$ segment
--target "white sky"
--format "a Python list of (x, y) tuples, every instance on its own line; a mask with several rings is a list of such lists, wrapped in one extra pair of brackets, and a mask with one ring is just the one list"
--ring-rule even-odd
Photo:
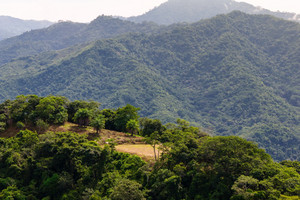
[[(61, 20), (69, 20), (79, 22), (89, 22), (98, 16), (103, 14), (106, 15), (122, 16), (126, 17), (140, 15), (168, 0), (0, 0), (0, 15), (5, 15), (25, 19), (31, 19), (56, 21)], [(236, 0), (247, 2), (256, 6), (260, 6), (267, 9), (275, 11), (279, 10), (282, 11), (295, 12), (300, 14), (300, 0)]]
[(237, 0), (235, 1), (242, 2), (246, 2), (255, 6), (259, 6), (270, 10), (273, 11), (274, 11), (293, 12), (299, 14), (300, 14), (300, 0)]

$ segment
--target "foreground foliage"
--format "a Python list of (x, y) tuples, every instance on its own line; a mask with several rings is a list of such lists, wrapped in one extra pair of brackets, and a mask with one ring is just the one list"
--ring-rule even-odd
[[(189, 122), (179, 118), (176, 123), (163, 125), (160, 121), (146, 118), (139, 119), (138, 109), (131, 105), (115, 109), (109, 109), (99, 110), (99, 103), (80, 101), (71, 102), (64, 97), (39, 97), (34, 95), (22, 96), (12, 101), (6, 101), (0, 105), (0, 113), (3, 130), (14, 127), (21, 129), (30, 128), (37, 131), (21, 130), (15, 137), (7, 138), (0, 138), (0, 199), (42, 199), (81, 200), (109, 199), (113, 200), (146, 199), (160, 200), (169, 199), (177, 200), (190, 199), (214, 200), (273, 199), (293, 199), (300, 195), (300, 161), (284, 161), (279, 164), (273, 161), (270, 156), (256, 145), (241, 138), (233, 136), (226, 137), (222, 136), (212, 137), (198, 128), (191, 126)], [(47, 128), (51, 125), (63, 124), (66, 120), (77, 122), (79, 126), (93, 125), (97, 133), (104, 127), (120, 131), (127, 130), (131, 135), (140, 133), (153, 148), (156, 162), (152, 168), (139, 157), (116, 152), (114, 148), (114, 143), (110, 141), (107, 146), (101, 147), (94, 141), (87, 140), (85, 136), (70, 132), (47, 133)]]
[(14, 137), (0, 140), (0, 199), (75, 199), (104, 199), (119, 200), (134, 199), (138, 200), (145, 199), (171, 199), (175, 200), (188, 199), (218, 200), (279, 199), (296, 199), (300, 194), (300, 175), (297, 171), (300, 163), (296, 162), (286, 161), (280, 164), (272, 161), (271, 157), (252, 143), (240, 138), (232, 136), (228, 137), (209, 137), (194, 127), (173, 124), (171, 128), (167, 128), (159, 137), (160, 145), (167, 148), (162, 149), (161, 157), (152, 168), (137, 156), (116, 152), (113, 147), (106, 146), (102, 148), (94, 141), (88, 141), (85, 136), (74, 133), (48, 133), (41, 135), (27, 130), (21, 131)]
[[(39, 97), (31, 95), (17, 97), (15, 101), (7, 101), (1, 105), (2, 119), (6, 126), (17, 126), (21, 129), (28, 127), (41, 131), (42, 135), (28, 130), (21, 130), (15, 137), (7, 138), (0, 138), (0, 199), (14, 199), (18, 200), (29, 199), (56, 199), (67, 200), (71, 199), (94, 200), (98, 199), (125, 200), (133, 199), (140, 200), (144, 199), (163, 200), (167, 199), (180, 200), (192, 200), (196, 199), (207, 200), (233, 200), (298, 199), (300, 194), (300, 161), (284, 161), (280, 163), (275, 163), (267, 153), (256, 145), (241, 138), (233, 136), (226, 137), (222, 136), (212, 137), (184, 120), (178, 119), (176, 124), (170, 124), (162, 125), (160, 121), (141, 117), (139, 126), (137, 113), (139, 109), (130, 105), (114, 110), (107, 109), (100, 111), (96, 102), (69, 102), (65, 97)], [(113, 129), (120, 130), (128, 129), (131, 134), (140, 132), (145, 137), (145, 141), (153, 147), (156, 162), (152, 168), (139, 157), (116, 152), (114, 148), (114, 144), (110, 142), (108, 146), (101, 147), (94, 141), (87, 140), (86, 136), (70, 132), (47, 133), (45, 125), (62, 123), (69, 118), (67, 113), (73, 116), (73, 120), (78, 122), (78, 126), (87, 126), (90, 120), (97, 132), (106, 125)], [(40, 107), (46, 108), (41, 112)]]
[[(107, 147), (101, 149), (97, 143), (87, 140), (86, 138), (75, 133), (49, 133), (39, 136), (35, 133), (27, 130), (25, 131), (20, 131), (16, 137), (1, 140), (1, 163), (0, 167), (1, 187), (2, 192), (0, 194), (2, 200), (11, 197), (18, 199), (40, 199), (44, 198), (55, 199), (77, 199), (82, 197), (84, 199), (106, 193), (111, 187), (115, 187), (116, 181), (130, 181), (126, 178), (140, 180), (141, 172), (140, 168), (144, 166), (145, 162), (138, 157), (116, 152)], [(135, 186), (136, 182), (132, 179), (131, 183)], [(100, 187), (101, 183), (109, 188)], [(104, 178), (114, 174), (113, 178)], [(108, 180), (110, 184), (103, 184)]]

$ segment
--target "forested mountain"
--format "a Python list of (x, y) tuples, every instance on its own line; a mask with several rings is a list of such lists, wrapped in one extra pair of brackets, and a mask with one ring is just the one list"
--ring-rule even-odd
[(136, 22), (151, 21), (159, 24), (163, 24), (167, 25), (180, 22), (195, 22), (200, 20), (210, 18), (215, 16), (219, 14), (225, 14), (237, 10), (247, 13), (252, 14), (266, 14), (271, 15), (285, 19), (290, 20), (294, 20), (300, 23), (300, 15), (293, 13), (274, 12), (242, 2), (237, 2), (233, 0), (168, 0), (168, 1), (155, 8), (144, 14), (136, 17), (131, 17), (127, 19)]
[(23, 20), (7, 16), (0, 16), (0, 40), (1, 40), (12, 37), (18, 35), (19, 35), (27, 31), (32, 31), (30, 30), (45, 28), (53, 24), (52, 22), (46, 21), (25, 20)]
[(168, 31), (150, 35), (142, 34), (132, 34), (114, 39), (103, 40), (91, 43), (81, 48), (77, 47), (30, 57), (23, 57), (0, 67), (0, 96), (1, 100), (13, 98), (19, 94), (62, 95), (72, 99), (93, 99), (101, 102), (103, 107), (117, 107), (129, 103), (135, 106), (143, 108), (141, 112), (142, 116), (158, 118), (166, 122), (173, 121), (177, 118), (184, 118), (211, 131), (212, 134), (225, 135), (241, 135), (246, 138), (255, 141), (277, 160), (300, 158), (299, 104), (300, 98), (299, 86), (300, 40), (300, 24), (262, 15), (252, 16), (237, 11), (227, 15), (222, 15), (192, 24), (183, 24), (170, 27)]
[(69, 22), (63, 22), (55, 24), (45, 29), (30, 31), (19, 36), (7, 39), (0, 42), (0, 65), (8, 62), (12, 59), (23, 56), (33, 55), (52, 50), (57, 50), (69, 47), (73, 45), (79, 44), (105, 38), (108, 38), (127, 33), (134, 32), (150, 33), (156, 30), (158, 30), (159, 26), (152, 23), (147, 23), (137, 24), (130, 22), (107, 16), (100, 16), (89, 24)]

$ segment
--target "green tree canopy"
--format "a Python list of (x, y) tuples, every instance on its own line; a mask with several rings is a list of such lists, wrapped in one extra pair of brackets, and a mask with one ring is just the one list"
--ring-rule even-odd
[(116, 111), (116, 115), (114, 121), (114, 125), (115, 123), (116, 130), (124, 132), (126, 131), (126, 125), (129, 120), (138, 120), (139, 117), (138, 112), (140, 109), (141, 108), (137, 108), (131, 105), (127, 104), (125, 107), (119, 108)]
[(93, 119), (90, 124), (96, 131), (97, 134), (100, 132), (98, 131), (102, 129), (105, 128), (105, 119), (104, 115), (99, 115)]
[(140, 119), (141, 133), (144, 136), (149, 136), (153, 133), (156, 132), (160, 134), (165, 130), (165, 128), (162, 124), (160, 120), (156, 119), (150, 119), (145, 117)]
[(132, 133), (131, 134), (132, 137), (134, 133), (135, 134), (139, 133), (139, 122), (137, 120), (131, 119), (126, 123), (126, 130), (127, 128), (128, 132)]
[(93, 112), (91, 110), (84, 108), (83, 109), (79, 109), (75, 114), (73, 118), (74, 121), (78, 124), (80, 125), (78, 126), (87, 126), (89, 125), (91, 120), (93, 116)]
[(68, 112), (68, 121), (72, 122), (76, 122), (72, 120), (74, 119), (75, 114), (79, 109), (86, 109), (90, 110), (95, 111), (99, 109), (100, 103), (93, 101), (86, 101), (80, 100), (76, 100), (74, 101), (69, 103), (67, 108)]
[(134, 181), (126, 179), (122, 179), (118, 181), (115, 186), (112, 190), (112, 194), (111, 192), (110, 197), (112, 200), (146, 200), (142, 191), (141, 192), (142, 185)]
[(67, 109), (68, 102), (67, 98), (58, 96), (49, 96), (41, 99), (39, 103), (36, 107), (36, 113), (41, 119), (50, 124), (61, 124), (67, 121), (68, 116), (66, 107)]

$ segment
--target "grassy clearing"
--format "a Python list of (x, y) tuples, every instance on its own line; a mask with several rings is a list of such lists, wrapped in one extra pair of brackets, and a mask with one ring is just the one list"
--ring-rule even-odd
[[(97, 140), (101, 146), (102, 145), (105, 144), (108, 139), (113, 139), (116, 144), (136, 144), (143, 143), (143, 138), (139, 136), (130, 136), (130, 134), (114, 131), (103, 129), (97, 135), (93, 128), (89, 126), (85, 127), (81, 127), (76, 124), (75, 124), (67, 122), (60, 126), (54, 125), (50, 126), (45, 132), (73, 132), (87, 135), (89, 140)], [(21, 130), (15, 127), (11, 127), (1, 134), (0, 137), (4, 137), (6, 138), (15, 136), (15, 135)], [(32, 131), (37, 131), (32, 127), (25, 127), (25, 129), (28, 129)], [(39, 133), (42, 134), (44, 133)]]
[[(146, 144), (144, 144), (143, 137), (137, 136), (130, 136), (130, 134), (114, 131), (103, 129), (98, 134), (94, 131), (92, 127), (79, 127), (78, 125), (71, 123), (67, 122), (60, 126), (51, 126), (44, 132), (74, 132), (87, 135), (89, 140), (95, 140), (101, 145), (106, 144), (107, 140), (111, 139), (117, 144), (116, 149), (117, 151), (122, 152), (133, 154), (139, 156), (146, 161), (154, 161), (154, 155), (153, 146)], [(15, 136), (20, 130), (15, 127), (11, 127), (3, 133), (1, 133), (0, 137), (4, 137), (6, 138)], [(25, 127), (30, 130), (35, 131), (32, 127)]]
[[(125, 144), (123, 145), (117, 145), (116, 148), (117, 151), (122, 152), (133, 154), (139, 156), (145, 160), (147, 161), (154, 160), (154, 151), (152, 146), (147, 144), (137, 144), (133, 145)], [(158, 153), (156, 151), (156, 153), (158, 157)]]
[(143, 138), (138, 136), (133, 136), (133, 137), (128, 134), (120, 132), (110, 130), (102, 129), (97, 135), (93, 128), (89, 126), (85, 127), (80, 127), (76, 124), (66, 122), (64, 125), (55, 127), (55, 126), (50, 127), (48, 131), (59, 132), (68, 132), (66, 131), (75, 132), (80, 134), (84, 134), (88, 135), (88, 139), (93, 140), (97, 140), (100, 145), (101, 145), (105, 144), (108, 139), (113, 139), (116, 144), (133, 144), (142, 143)]

